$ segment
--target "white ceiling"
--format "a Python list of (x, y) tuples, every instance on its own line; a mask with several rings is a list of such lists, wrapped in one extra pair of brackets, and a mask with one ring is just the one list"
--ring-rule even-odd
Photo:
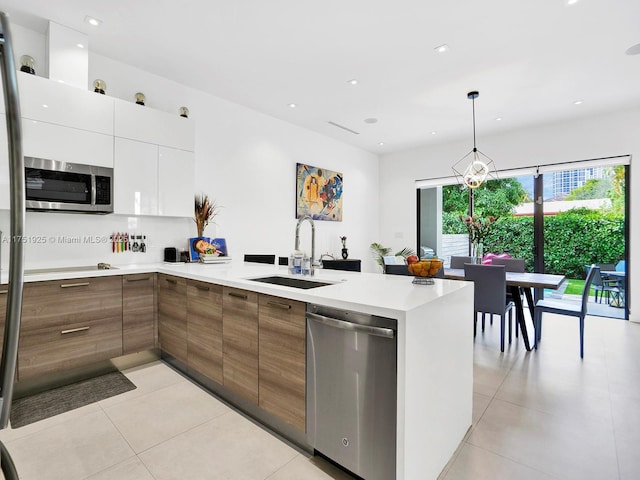
[[(570, 6), (563, 0), (333, 0), (0, 0), (0, 8), (10, 14), (15, 22), (44, 32), (47, 19), (89, 34), (90, 50), (376, 153), (386, 153), (471, 136), (471, 104), (466, 92), (479, 89), (476, 111), (479, 148), (483, 135), (640, 105), (640, 55), (625, 55), (626, 49), (640, 42), (640, 0), (582, 0)], [(83, 21), (88, 14), (104, 21), (100, 28), (93, 28)], [(438, 55), (434, 48), (442, 44), (449, 44), (450, 52)], [(356, 131), (359, 136), (330, 125), (330, 121)], [(364, 121), (370, 118), (379, 119), (375, 124)], [(357, 86), (347, 83), (357, 78)]]

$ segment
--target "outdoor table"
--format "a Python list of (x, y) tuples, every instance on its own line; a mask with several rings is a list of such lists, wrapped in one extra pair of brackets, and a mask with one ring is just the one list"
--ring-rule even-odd
[(619, 291), (618, 292), (610, 291), (610, 296), (609, 305), (612, 307), (623, 308), (625, 300), (625, 285), (626, 271), (601, 271), (601, 275), (605, 278), (609, 280), (616, 280)]
[[(506, 282), (507, 286), (510, 290), (516, 309), (516, 316), (522, 335), (525, 347), (527, 351), (531, 350), (526, 327), (524, 315), (524, 309), (520, 294), (520, 289), (523, 289), (526, 297), (532, 320), (534, 317), (534, 306), (531, 288), (541, 288), (557, 290), (565, 279), (565, 275), (554, 275), (541, 273), (515, 272), (506, 272)], [(444, 268), (444, 274), (445, 278), (456, 280), (465, 280), (464, 269), (458, 269)]]

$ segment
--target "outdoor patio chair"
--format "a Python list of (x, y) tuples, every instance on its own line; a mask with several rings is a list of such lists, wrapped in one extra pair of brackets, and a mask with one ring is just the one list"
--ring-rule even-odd
[(580, 303), (565, 300), (543, 299), (536, 302), (534, 313), (534, 326), (535, 330), (534, 334), (535, 338), (534, 345), (536, 349), (541, 339), (542, 315), (545, 312), (561, 315), (574, 316), (579, 318), (580, 350), (580, 357), (583, 358), (584, 350), (584, 320), (587, 313), (587, 306), (590, 288), (594, 277), (599, 270), (598, 266), (592, 265), (590, 268), (585, 281)]
[[(594, 289), (595, 295), (594, 301), (598, 303), (602, 303), (602, 299), (605, 295), (608, 303), (610, 302), (612, 294), (616, 294), (619, 293), (618, 280), (609, 279), (601, 274), (604, 265), (610, 271), (608, 264), (597, 265), (597, 268), (593, 278), (592, 284)], [(586, 273), (588, 273), (590, 266), (585, 266)], [(600, 301), (598, 302), (598, 297), (600, 297)]]
[(500, 346), (501, 352), (504, 352), (504, 344), (505, 320), (508, 312), (509, 326), (509, 330), (511, 330), (513, 301), (507, 300), (506, 293), (506, 270), (504, 266), (472, 264), (464, 264), (465, 276), (465, 280), (470, 280), (474, 282), (474, 336), (475, 338), (477, 327), (477, 313), (500, 315)]

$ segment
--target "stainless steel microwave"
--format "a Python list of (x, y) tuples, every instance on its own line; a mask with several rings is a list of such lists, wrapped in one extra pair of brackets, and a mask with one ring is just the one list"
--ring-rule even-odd
[(25, 157), (26, 210), (43, 211), (59, 211), (93, 213), (107, 214), (113, 212), (113, 168), (80, 164), (30, 157)]

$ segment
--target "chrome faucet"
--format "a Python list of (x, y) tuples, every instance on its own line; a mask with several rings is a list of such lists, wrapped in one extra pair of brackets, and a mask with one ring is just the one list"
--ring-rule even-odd
[(314, 275), (314, 268), (315, 246), (315, 226), (312, 217), (309, 215), (304, 215), (299, 218), (296, 226), (295, 235), (295, 251), (299, 250), (299, 246), (300, 242), (299, 234), (300, 226), (304, 220), (308, 220), (311, 226), (311, 246), (310, 269), (310, 275)]

